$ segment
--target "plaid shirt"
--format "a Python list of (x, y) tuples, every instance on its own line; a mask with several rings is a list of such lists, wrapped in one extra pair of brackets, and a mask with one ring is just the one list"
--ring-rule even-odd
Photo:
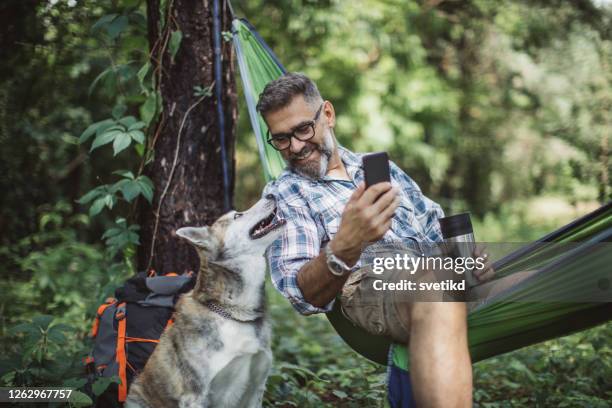
[[(276, 199), (278, 216), (286, 220), (284, 232), (265, 252), (273, 284), (292, 304), (296, 310), (302, 314), (311, 314), (331, 311), (334, 300), (323, 308), (316, 307), (306, 302), (297, 282), (297, 274), (303, 265), (317, 256), (338, 230), (344, 207), (359, 182), (364, 181), (364, 173), (360, 154), (354, 153), (338, 145), (340, 156), (352, 181), (336, 179), (326, 176), (319, 180), (308, 179), (286, 168), (276, 180), (267, 183), (261, 196), (273, 195)], [(399, 186), (401, 202), (394, 215), (391, 227), (379, 242), (393, 242), (411, 240), (415, 242), (441, 242), (442, 238), (438, 218), (445, 216), (439, 205), (423, 195), (418, 185), (395, 164), (390, 161), (390, 172), (392, 184)]]

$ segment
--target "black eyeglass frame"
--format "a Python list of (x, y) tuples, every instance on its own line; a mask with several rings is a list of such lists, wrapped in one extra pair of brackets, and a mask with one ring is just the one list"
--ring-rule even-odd
[[(315, 126), (320, 116), (323, 107), (325, 103), (324, 101), (318, 109), (314, 117), (311, 121), (304, 123), (299, 124), (299, 125), (292, 129), (291, 133), (279, 133), (271, 136), (269, 129), (267, 131), (267, 143), (271, 145), (275, 149), (278, 151), (282, 151), (288, 149), (291, 145), (291, 138), (294, 137), (298, 140), (303, 141), (307, 141), (311, 139), (315, 136), (316, 132)], [(312, 134), (306, 138), (302, 139), (296, 135), (297, 129), (307, 126), (312, 127)], [(273, 140), (283, 138), (289, 141), (288, 145), (284, 148), (280, 148), (274, 145)]]

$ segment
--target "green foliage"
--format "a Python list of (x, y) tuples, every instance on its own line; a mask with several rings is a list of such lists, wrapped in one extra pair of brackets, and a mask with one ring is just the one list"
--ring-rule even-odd
[(137, 225), (127, 225), (125, 218), (118, 218), (115, 223), (115, 227), (109, 229), (103, 234), (102, 239), (105, 239), (105, 242), (111, 253), (113, 255), (131, 245), (138, 245), (140, 244), (137, 232), (140, 227)]
[[(57, 319), (49, 315), (35, 315), (30, 322), (25, 322), (15, 325), (8, 331), (9, 339), (13, 341), (14, 345), (8, 354), (4, 354), (0, 362), (0, 385), (12, 387), (48, 387), (52, 385), (73, 388), (70, 398), (70, 406), (90, 406), (93, 400), (83, 391), (86, 381), (82, 375), (82, 367), (79, 359), (75, 358), (79, 355), (85, 355), (87, 351), (75, 335), (75, 328), (61, 323), (57, 323)], [(101, 378), (93, 382), (92, 388), (95, 395), (99, 395), (112, 383), (119, 383), (119, 377)]]
[[(525, 241), (535, 239), (610, 199), (609, 129), (612, 92), (610, 9), (585, 2), (464, 1), (460, 2), (375, 1), (329, 2), (234, 0), (236, 14), (248, 17), (289, 70), (305, 72), (316, 81), (324, 97), (332, 101), (338, 118), (334, 133), (342, 144), (357, 151), (385, 150), (447, 213), (472, 210), (477, 237), (490, 241)], [(134, 252), (140, 240), (134, 208), (153, 202), (153, 183), (141, 171), (152, 159), (156, 120), (162, 112), (156, 63), (149, 60), (145, 2), (132, 0), (105, 2), (86, 0), (75, 2), (14, 2), (11, 30), (4, 30), (0, 74), (0, 197), (0, 292), (0, 380), (3, 385), (64, 385), (82, 389), (80, 358), (90, 349), (86, 336), (96, 306), (133, 272)], [(273, 321), (275, 363), (265, 396), (265, 406), (334, 407), (384, 406), (384, 369), (361, 359), (338, 338), (322, 316), (301, 317), (269, 287)], [(607, 406), (612, 397), (610, 344), (611, 324), (478, 363), (475, 367), (475, 403), (483, 407), (530, 406)], [(264, 181), (245, 106), (239, 102), (236, 189), (236, 208), (247, 208), (260, 196)], [(185, 45), (180, 27), (166, 27), (168, 1), (161, 0), (159, 30), (167, 30), (167, 54), (173, 61)], [(212, 85), (202, 84), (189, 91), (197, 97), (212, 96)], [(109, 385), (107, 381), (94, 384), (96, 394)], [(75, 394), (86, 405), (88, 396)]]
[[(298, 315), (284, 298), (269, 286), (268, 295), (273, 322), (273, 350), (275, 359), (272, 373), (268, 380), (263, 406), (333, 407), (383, 407), (385, 398), (385, 368), (366, 361), (349, 348), (335, 333), (324, 317), (319, 315), (306, 317)], [(474, 397), (475, 407), (500, 408), (504, 407), (525, 406), (605, 407), (612, 396), (612, 348), (609, 340), (612, 333), (612, 322), (599, 327), (529, 347), (474, 364)]]
[(145, 127), (146, 123), (142, 121), (138, 121), (134, 116), (127, 116), (119, 119), (108, 119), (92, 124), (83, 132), (79, 139), (80, 144), (86, 142), (91, 136), (96, 135), (91, 146), (90, 151), (109, 143), (113, 142), (114, 155), (116, 155), (130, 145), (132, 140), (138, 143), (143, 144), (145, 140), (145, 136), (141, 129)]
[(475, 365), (474, 374), (474, 394), (475, 406), (483, 407), (531, 406), (588, 407), (608, 407), (612, 392), (612, 350), (609, 339), (612, 334), (612, 324), (609, 324), (587, 331), (526, 348), (519, 351), (484, 361)]
[(169, 46), (170, 55), (172, 60), (174, 61), (174, 59), (179, 49), (183, 38), (182, 33), (180, 30), (176, 30), (178, 31), (173, 31), (170, 37)]
[(210, 85), (206, 87), (205, 87), (198, 85), (194, 86), (194, 96), (199, 97), (207, 97), (212, 96), (212, 92), (213, 84)]
[(385, 384), (385, 368), (365, 360), (349, 348), (335, 333), (323, 315), (305, 317), (297, 314), (287, 301), (269, 285), (268, 295), (273, 324), (273, 342), (274, 364), (268, 383), (263, 406), (294, 407), (383, 407), (386, 393)]

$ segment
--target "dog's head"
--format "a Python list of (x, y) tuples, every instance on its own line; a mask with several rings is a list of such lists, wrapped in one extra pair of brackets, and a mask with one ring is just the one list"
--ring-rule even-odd
[(276, 218), (276, 205), (274, 200), (265, 198), (259, 201), (247, 211), (242, 212), (232, 211), (219, 218), (212, 226), (196, 227), (186, 227), (178, 229), (175, 233), (180, 237), (185, 239), (196, 247), (200, 256), (204, 256), (211, 261), (229, 259), (241, 256), (262, 256), (267, 248), (280, 234), (286, 220)]

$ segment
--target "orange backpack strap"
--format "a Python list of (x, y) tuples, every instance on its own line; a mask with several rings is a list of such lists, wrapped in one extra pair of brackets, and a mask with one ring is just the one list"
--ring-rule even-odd
[(166, 330), (174, 324), (174, 316), (172, 316), (167, 322), (166, 327), (165, 325), (164, 331)]
[(110, 297), (106, 299), (105, 303), (99, 306), (94, 321), (92, 328), (90, 333), (91, 337), (96, 337), (98, 333), (99, 327), (99, 322), (100, 318), (106, 309), (117, 301), (115, 298)]
[(118, 321), (118, 329), (116, 351), (116, 360), (119, 367), (118, 369), (121, 382), (118, 387), (118, 400), (121, 402), (125, 402), (127, 395), (127, 381), (126, 368), (127, 364), (126, 349), (126, 305), (124, 301), (117, 306), (117, 311), (115, 316)]
[(133, 342), (142, 342), (159, 343), (159, 340), (153, 339), (141, 338), (135, 337), (131, 337), (127, 336), (126, 338), (126, 342), (128, 343)]

